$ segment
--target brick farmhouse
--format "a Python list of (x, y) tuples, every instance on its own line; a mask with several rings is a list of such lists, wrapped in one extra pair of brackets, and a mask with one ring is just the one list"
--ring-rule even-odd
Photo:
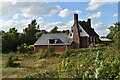
[(86, 21), (78, 21), (78, 14), (74, 14), (74, 22), (73, 27), (71, 24), (72, 28), (71, 26), (71, 31), (67, 30), (66, 29), (66, 33), (56, 33), (44, 34), (36, 41), (34, 45), (35, 46), (34, 49), (36, 54), (40, 49), (47, 49), (47, 48), (49, 45), (53, 47), (54, 47), (55, 52), (62, 52), (67, 49), (72, 49), (85, 48), (90, 47), (88, 46), (92, 43), (96, 43), (95, 44), (100, 42), (99, 36), (94, 30), (91, 26), (91, 19), (89, 19)]

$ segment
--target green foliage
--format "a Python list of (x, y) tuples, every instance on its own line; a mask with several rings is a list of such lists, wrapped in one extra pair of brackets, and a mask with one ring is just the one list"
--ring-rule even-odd
[(92, 42), (89, 46), (89, 48), (94, 48), (95, 46), (94, 42), (93, 44)]
[(48, 46), (46, 53), (48, 57), (50, 57), (54, 56), (55, 52), (54, 54), (54, 48), (50, 46)]
[(14, 65), (14, 61), (13, 56), (10, 55), (8, 58), (7, 62), (5, 67), (13, 67)]
[(28, 45), (24, 43), (25, 44), (23, 44), (17, 48), (18, 50), (19, 51), (21, 52), (19, 53), (33, 53), (34, 47), (33, 45), (28, 46)]
[(94, 45), (97, 47), (105, 47), (107, 45), (103, 43), (99, 44)]
[(56, 26), (48, 33), (58, 33), (58, 27)]
[(103, 51), (107, 48), (103, 47), (99, 47), (95, 48), (90, 48), (78, 49), (72, 49), (64, 51), (61, 55), (61, 58), (66, 58), (71, 56), (75, 56), (79, 53), (84, 52), (91, 52), (89, 51), (95, 52), (101, 50), (99, 51)]
[(73, 52), (74, 51), (70, 50), (71, 51), (67, 50), (65, 51), (61, 54), (61, 58), (66, 58), (73, 54)]
[(50, 72), (46, 71), (42, 73), (39, 73), (41, 72), (30, 74), (29, 74), (23, 77), (26, 78), (30, 78), (34, 79), (41, 78), (54, 78), (52, 77), (57, 78), (59, 77), (55, 75), (57, 75), (57, 71), (48, 71)]
[(46, 34), (48, 32), (45, 30), (41, 30), (35, 34), (36, 38), (38, 39), (42, 34)]
[(35, 35), (38, 31), (36, 27), (37, 23), (36, 20), (32, 20), (32, 21), (29, 25), (28, 23), (28, 27), (23, 30), (24, 34), (24, 40), (27, 45), (33, 45), (34, 44), (36, 40), (36, 36)]
[(47, 46), (49, 47), (45, 50), (43, 50), (43, 49), (39, 51), (38, 56), (39, 59), (49, 57), (51, 57), (55, 55), (54, 50), (54, 48), (50, 46)]
[(19, 33), (18, 33), (16, 28), (10, 28), (8, 32), (4, 33), (2, 33), (2, 51), (3, 53), (6, 52), (16, 51), (17, 49), (17, 45), (19, 45)]
[(113, 39), (113, 38), (120, 30), (120, 22), (116, 22), (114, 25), (109, 27), (110, 32), (107, 36), (107, 38)]
[(92, 79), (94, 78), (99, 79), (114, 79), (119, 78), (120, 74), (120, 54), (119, 54), (117, 49), (115, 48), (118, 48), (113, 46), (111, 47), (106, 48), (106, 50), (99, 50), (99, 48), (97, 49), (94, 48), (89, 51), (85, 52), (80, 52), (80, 50), (74, 51), (72, 51), (78, 55), (71, 57), (69, 57), (67, 58), (62, 61), (60, 65), (59, 63), (58, 70), (59, 77), (64, 78), (75, 78)]
[(47, 57), (46, 50), (41, 49), (39, 52), (37, 58), (38, 56), (38, 59), (46, 58)]

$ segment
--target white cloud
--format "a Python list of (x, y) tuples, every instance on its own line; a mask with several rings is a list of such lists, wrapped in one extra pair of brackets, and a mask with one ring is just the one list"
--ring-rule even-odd
[(87, 6), (86, 10), (97, 10), (98, 9), (103, 5), (109, 2), (119, 2), (119, 0), (90, 0), (89, 4), (88, 2), (88, 8)]
[(13, 17), (14, 20), (19, 19), (19, 14), (15, 14)]
[(97, 22), (99, 23), (93, 23), (92, 26), (94, 29), (99, 29), (103, 27), (103, 23), (101, 22)]
[(63, 9), (65, 10), (61, 10), (58, 16), (65, 18), (66, 17), (71, 15), (71, 13), (69, 9)]
[(75, 13), (81, 13), (81, 11), (80, 10), (72, 11), (68, 10), (70, 9), (65, 9), (61, 10), (58, 16), (59, 16), (63, 18), (64, 18), (71, 15)]
[(39, 17), (35, 20), (39, 21), (43, 21), (44, 19), (41, 17)]
[(118, 17), (118, 14), (116, 13), (112, 15), (114, 16), (112, 17)]
[(100, 18), (102, 14), (101, 12), (97, 12), (97, 13), (89, 15), (88, 14), (88, 18), (93, 18), (91, 19), (96, 18)]
[(110, 26), (103, 24), (105, 23), (99, 22), (95, 23), (92, 23), (92, 28), (94, 28), (97, 33), (101, 36), (106, 36), (109, 32), (108, 27)]
[(99, 2), (95, 0), (91, 0), (89, 3), (87, 8), (85, 9), (88, 10), (95, 10), (101, 7), (104, 3), (105, 2)]
[(0, 27), (2, 27), (2, 30), (7, 31), (11, 28), (15, 27), (16, 28), (17, 28), (19, 32), (22, 32), (25, 27), (27, 27), (27, 25), (32, 21), (30, 20), (22, 20), (18, 21), (14, 20), (10, 20), (4, 21), (6, 20), (0, 20), (0, 25), (1, 23)]
[(56, 25), (58, 28), (58, 30), (65, 30), (69, 29), (70, 30), (73, 24), (73, 20), (70, 21), (66, 23), (60, 22), (50, 22), (52, 23), (48, 22), (39, 22), (38, 24), (40, 25), (40, 29), (44, 29), (48, 31), (49, 31), (55, 27)]
[(0, 4), (3, 6), (1, 6), (2, 10), (2, 14), (0, 14), (0, 16), (7, 16), (13, 14), (17, 12), (20, 12), (21, 14), (21, 16), (27, 17), (31, 17), (40, 15), (44, 16), (42, 15), (46, 16), (50, 16), (61, 10), (61, 7), (58, 5), (53, 5), (43, 2), (16, 2), (15, 4), (8, 2)]
[[(29, 24), (31, 23), (31, 20), (25, 19), (23, 20), (18, 20), (20, 21), (14, 20), (0, 20), (0, 28), (5, 31), (7, 31), (11, 28), (16, 27), (14, 28), (18, 29), (19, 32), (23, 32), (23, 28), (24, 30), (28, 25)], [(52, 22), (38, 21), (37, 22), (40, 27), (40, 29), (43, 29), (49, 31), (55, 27), (56, 25), (58, 28), (58, 30), (65, 30), (69, 29), (70, 30), (73, 24), (73, 20), (70, 21), (66, 23), (60, 22), (61, 21), (56, 22)]]

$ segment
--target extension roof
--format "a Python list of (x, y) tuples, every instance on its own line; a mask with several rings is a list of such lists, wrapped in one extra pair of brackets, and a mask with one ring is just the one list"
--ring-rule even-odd
[[(34, 45), (71, 45), (72, 41), (72, 39), (67, 37), (66, 33), (52, 33), (48, 34), (42, 34), (42, 36), (36, 41)], [(58, 39), (62, 41), (62, 43), (49, 44), (49, 42), (47, 42), (51, 39)]]

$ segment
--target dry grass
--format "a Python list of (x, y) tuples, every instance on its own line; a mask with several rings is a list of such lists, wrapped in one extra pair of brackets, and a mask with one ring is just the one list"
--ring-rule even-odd
[(19, 54), (15, 55), (13, 54), (15, 58), (17, 56), (19, 60), (14, 63), (20, 63), (20, 67), (5, 67), (5, 65), (7, 61), (7, 59), (10, 54), (3, 54), (2, 57), (2, 68), (3, 66), (2, 71), (2, 77), (5, 78), (22, 78), (26, 75), (31, 74), (38, 72), (42, 72), (46, 71), (55, 70), (57, 68), (57, 64), (62, 61), (61, 60), (61, 59), (57, 57), (53, 57), (45, 59), (39, 59), (34, 55), (32, 55), (32, 54), (26, 57), (25, 58), (24, 54)]

